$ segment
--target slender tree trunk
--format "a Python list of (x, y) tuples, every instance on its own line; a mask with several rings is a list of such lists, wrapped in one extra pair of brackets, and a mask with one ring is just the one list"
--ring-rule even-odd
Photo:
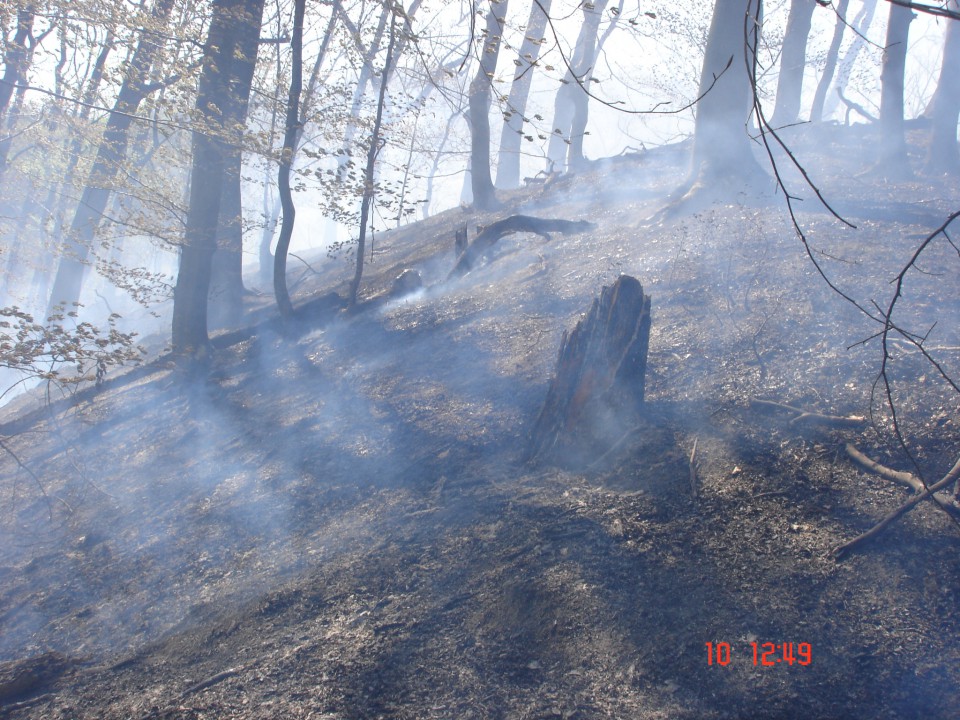
[(144, 29), (131, 59), (112, 111), (109, 116), (97, 152), (66, 238), (50, 297), (49, 307), (50, 313), (58, 304), (71, 305), (79, 300), (86, 264), (103, 214), (109, 200), (112, 185), (126, 154), (129, 129), (134, 115), (150, 89), (146, 84), (152, 64), (159, 49), (154, 33), (156, 27), (165, 27), (173, 6), (173, 0), (158, 0), (151, 17), (154, 28)]
[[(299, 121), (290, 159), (291, 170), (296, 159), (300, 141), (311, 110), (316, 88), (319, 82), (320, 70), (333, 37), (341, 4), (339, 0), (333, 0), (333, 6), (321, 46), (318, 52), (306, 89), (303, 93), (303, 102), (299, 104)], [(279, 197), (271, 204), (268, 189), (265, 185), (264, 192), (264, 225), (259, 248), (259, 271), (261, 282), (266, 284), (272, 278), (273, 256), (270, 250), (274, 232), (278, 224), (282, 203)], [(276, 122), (276, 114), (275, 109), (271, 116), (270, 147), (272, 148)], [(280, 75), (278, 66), (278, 81)]]
[(388, 47), (381, 79), (376, 116), (366, 162), (363, 199), (361, 204), (360, 221), (356, 260), (356, 269), (349, 293), (349, 306), (355, 306), (364, 266), (365, 238), (368, 218), (374, 190), (374, 175), (376, 158), (380, 148), (381, 127), (386, 95), (386, 90), (392, 65), (396, 33), (396, 15), (390, 10), (391, 16)]
[[(598, 37), (599, 27), (607, 2), (603, 2), (595, 3), (593, 9), (594, 17), (588, 22), (585, 16), (584, 27), (590, 26), (591, 33), (587, 36), (584, 51), (585, 60), (583, 70), (580, 75), (583, 86), (580, 92), (574, 95), (574, 110), (571, 125), (567, 157), (567, 167), (574, 171), (586, 168), (586, 159), (584, 155), (583, 146), (588, 119), (590, 97), (583, 88), (589, 87), (604, 44), (616, 26), (624, 5), (624, 0), (621, 1), (602, 37)], [(588, 13), (585, 4), (583, 12)]]
[[(939, 80), (932, 102), (932, 134), (925, 171), (932, 174), (949, 174), (955, 176), (960, 174), (960, 153), (958, 153), (957, 130), (960, 113), (960, 32), (960, 21), (948, 21), (944, 43), (943, 56)], [(958, 2), (951, 2), (950, 9), (957, 11)]]
[(524, 138), (523, 123), (527, 122), (526, 107), (534, 72), (544, 40), (544, 35), (552, 0), (531, 1), (531, 10), (524, 37), (515, 62), (517, 69), (508, 97), (498, 156), (497, 179), (496, 184), (498, 188), (509, 189), (518, 187), (520, 183), (520, 162), (522, 142)]
[(867, 44), (866, 38), (876, 12), (878, 0), (865, 0), (855, 18), (852, 26), (855, 34), (851, 45), (838, 64), (837, 75), (834, 85), (835, 92), (833, 97), (827, 96), (823, 111), (828, 115), (839, 101), (839, 96), (847, 87), (852, 70), (860, 53)]
[(909, 8), (898, 5), (891, 4), (881, 78), (880, 132), (881, 130), (880, 159), (876, 168), (888, 176), (903, 176), (909, 174), (909, 168), (904, 127), (904, 79), (909, 30), (909, 26), (915, 16)]
[(14, 114), (14, 108), (10, 108), (10, 101), (15, 89), (25, 78), (30, 62), (31, 53), (28, 44), (32, 37), (35, 12), (33, 4), (17, 10), (17, 27), (13, 40), (7, 47), (4, 74), (0, 82), (0, 118), (4, 118), (7, 132), (0, 132), (0, 180), (5, 174), (12, 136), (19, 111)]
[(242, 185), (242, 151), (244, 130), (259, 46), (260, 25), (251, 23), (243, 26), (238, 43), (233, 75), (227, 106), (222, 108), (227, 132), (232, 141), (225, 165), (225, 178), (221, 200), (217, 249), (214, 257), (210, 309), (210, 321), (216, 326), (237, 324), (242, 316), (242, 303), (245, 290), (242, 277), (243, 243)]
[(214, 0), (195, 106), (197, 114), (204, 122), (203, 130), (194, 130), (188, 215), (174, 296), (172, 328), (172, 341), (174, 352), (182, 356), (202, 359), (208, 354), (207, 308), (213, 255), (215, 251), (226, 151), (222, 140), (223, 116), (216, 110), (228, 103), (229, 81), (233, 75), (239, 37), (244, 30), (244, 24), (252, 23), (259, 27), (262, 17), (264, 0)]
[(469, 106), (468, 119), (471, 131), (471, 186), (474, 206), (479, 210), (491, 210), (498, 206), (491, 174), (489, 113), (491, 105), (491, 91), (501, 44), (501, 37), (508, 8), (508, 0), (489, 0), (490, 7), (487, 15), (479, 68), (469, 88), (468, 95)]
[(753, 155), (746, 127), (753, 105), (753, 93), (749, 68), (755, 67), (756, 59), (755, 46), (748, 44), (746, 33), (752, 38), (760, 19), (761, 7), (759, 0), (717, 0), (709, 32), (700, 84), (701, 98), (696, 107), (692, 178), (694, 187), (701, 185), (712, 189), (721, 187), (730, 188), (732, 184), (752, 184), (765, 175)]
[(846, 15), (850, 0), (839, 0), (836, 10), (837, 18), (834, 31), (828, 51), (824, 70), (817, 87), (811, 109), (811, 122), (822, 122), (824, 107), (828, 90), (833, 80), (846, 23)]
[(293, 34), (291, 44), (292, 53), (291, 82), (288, 94), (284, 143), (278, 175), (279, 193), (282, 206), (282, 224), (274, 258), (274, 290), (280, 316), (289, 320), (293, 315), (293, 309), (286, 283), (286, 260), (295, 221), (296, 210), (292, 198), (290, 183), (290, 173), (299, 131), (299, 107), (302, 88), (302, 43), (305, 0), (295, 0), (295, 12)]
[(797, 122), (800, 112), (804, 72), (806, 67), (806, 48), (812, 22), (812, 16), (817, 0), (792, 0), (789, 12), (781, 54), (780, 71), (778, 81), (775, 107), (770, 123), (776, 127), (789, 125)]

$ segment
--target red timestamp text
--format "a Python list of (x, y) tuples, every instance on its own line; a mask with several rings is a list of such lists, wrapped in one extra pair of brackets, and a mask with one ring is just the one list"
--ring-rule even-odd
[[(762, 643), (753, 641), (748, 644), (748, 648), (752, 653), (752, 661), (754, 666), (761, 667), (770, 667), (783, 664), (791, 666), (795, 664), (808, 667), (812, 662), (812, 647), (810, 643), (802, 642), (798, 643), (790, 642), (776, 643), (770, 642)], [(726, 666), (730, 664), (733, 654), (730, 643), (725, 642), (705, 642), (708, 656), (707, 665), (713, 665)]]

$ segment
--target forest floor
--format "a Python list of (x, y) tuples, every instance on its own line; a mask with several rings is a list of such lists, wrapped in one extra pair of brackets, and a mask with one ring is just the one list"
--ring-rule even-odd
[[(960, 397), (911, 344), (891, 340), (888, 367), (899, 427), (917, 465), (899, 449), (877, 379), (882, 357), (873, 322), (827, 287), (804, 252), (779, 193), (717, 205), (659, 224), (651, 220), (687, 172), (682, 145), (598, 163), (590, 171), (509, 196), (501, 213), (479, 216), (458, 209), (377, 237), (359, 313), (318, 312), (284, 335), (272, 322), (268, 299), (253, 300), (260, 323), (219, 340), (211, 375), (191, 378), (164, 357), (71, 400), (3, 419), (0, 463), (0, 716), (12, 718), (954, 718), (960, 716), (960, 532), (946, 513), (925, 502), (838, 562), (832, 550), (866, 530), (909, 497), (910, 489), (854, 467), (842, 449), (848, 441), (886, 465), (940, 479), (954, 463), (960, 446)], [(653, 303), (645, 425), (584, 471), (527, 465), (520, 460), (553, 369), (561, 336), (621, 272), (638, 277)], [(796, 127), (789, 140), (837, 211), (858, 227), (845, 227), (789, 176), (813, 255), (841, 288), (868, 308), (890, 302), (893, 277), (927, 235), (960, 207), (956, 181), (879, 181), (860, 160), (874, 141), (865, 130), (837, 127), (817, 138)], [(927, 336), (925, 346), (953, 380), (960, 377), (960, 261), (956, 247), (940, 238), (907, 277), (896, 321)], [(448, 284), (454, 230), (515, 212), (596, 222), (594, 231), (550, 239), (516, 234), (499, 241), (488, 263)], [(296, 301), (345, 289), (351, 267), (340, 258), (301, 285)], [(420, 270), (429, 288), (398, 300), (376, 299), (407, 266)], [(756, 400), (869, 420), (855, 428), (798, 420), (796, 412)], [(708, 662), (707, 642), (719, 647), (724, 664)]]

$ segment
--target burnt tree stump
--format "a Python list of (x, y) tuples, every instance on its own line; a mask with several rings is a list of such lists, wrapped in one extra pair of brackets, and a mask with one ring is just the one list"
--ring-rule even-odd
[(584, 467), (610, 449), (625, 432), (636, 425), (642, 414), (650, 327), (650, 296), (644, 295), (641, 283), (633, 277), (621, 275), (612, 286), (604, 287), (599, 298), (594, 301), (588, 313), (569, 334), (564, 332), (558, 357), (555, 376), (550, 382), (546, 398), (532, 431), (527, 460), (573, 467)]

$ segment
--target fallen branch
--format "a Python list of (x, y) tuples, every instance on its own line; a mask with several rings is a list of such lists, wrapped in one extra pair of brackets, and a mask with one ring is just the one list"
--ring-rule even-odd
[(204, 690), (224, 680), (239, 674), (239, 668), (229, 668), (191, 686), (181, 693), (180, 699), (183, 699), (191, 695)]
[(868, 422), (864, 416), (840, 416), (820, 413), (769, 400), (753, 399), (750, 405), (764, 407), (770, 407), (789, 411), (797, 415), (790, 420), (790, 424), (811, 423), (817, 423), (840, 427), (862, 427)]
[(523, 232), (536, 234), (550, 241), (550, 232), (559, 232), (563, 234), (572, 234), (593, 229), (595, 225), (587, 221), (573, 221), (558, 219), (545, 219), (522, 215), (513, 215), (485, 227), (475, 239), (460, 254), (454, 267), (448, 275), (447, 280), (462, 276), (469, 272), (477, 261), (497, 242), (506, 235)]
[[(882, 465), (862, 453), (851, 443), (846, 443), (844, 447), (846, 452), (853, 462), (866, 471), (896, 482), (907, 485), (917, 493), (923, 493), (928, 489), (921, 479), (911, 473), (893, 470)], [(952, 514), (960, 514), (960, 509), (952, 501), (934, 494), (933, 499), (941, 507)]]
[(915, 495), (867, 531), (850, 541), (835, 548), (832, 553), (835, 559), (839, 561), (852, 549), (880, 533), (884, 528), (918, 504), (938, 491), (947, 487), (960, 477), (960, 458), (956, 463), (942, 479), (922, 492)]

